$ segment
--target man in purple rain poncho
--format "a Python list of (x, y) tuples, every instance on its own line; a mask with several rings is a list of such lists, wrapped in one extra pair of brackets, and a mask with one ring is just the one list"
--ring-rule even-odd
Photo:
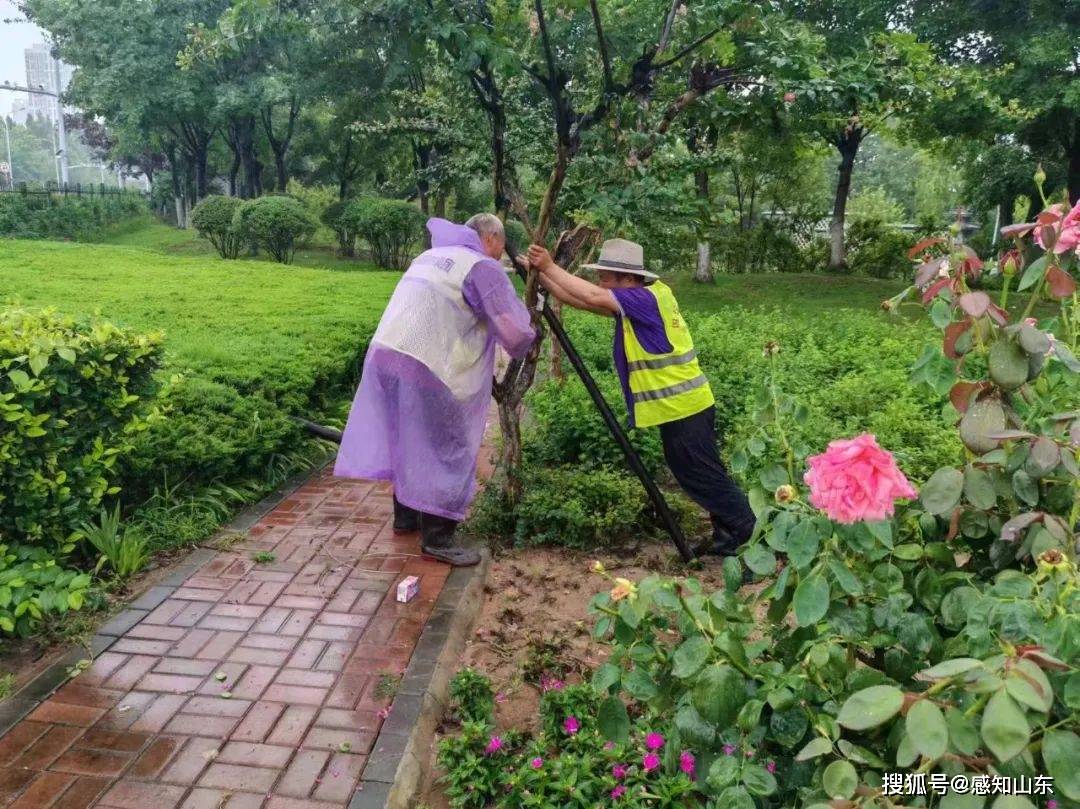
[(359, 387), (345, 429), (334, 471), (335, 476), (389, 480), (394, 488), (394, 530), (399, 533), (420, 530), (423, 552), (452, 565), (474, 565), (481, 559), (475, 550), (454, 546), (455, 527), (464, 517), (475, 492), (475, 470), (490, 400), (496, 342), (515, 358), (523, 357), (536, 338), (528, 310), (520, 300), (499, 261), (506, 245), (502, 221), (490, 214), (476, 214), (462, 226), (436, 217), (427, 222), (433, 246), (414, 260), (398, 284), (369, 346)]

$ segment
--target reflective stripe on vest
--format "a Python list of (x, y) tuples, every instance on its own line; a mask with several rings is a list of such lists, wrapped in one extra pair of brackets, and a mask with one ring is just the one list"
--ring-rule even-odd
[(660, 281), (645, 288), (656, 298), (658, 309), (671, 350), (664, 354), (654, 354), (646, 350), (637, 338), (630, 319), (622, 318), (622, 335), (628, 370), (631, 405), (636, 427), (646, 427), (666, 423), (693, 415), (715, 403), (706, 377), (701, 371), (692, 339), (671, 290)]

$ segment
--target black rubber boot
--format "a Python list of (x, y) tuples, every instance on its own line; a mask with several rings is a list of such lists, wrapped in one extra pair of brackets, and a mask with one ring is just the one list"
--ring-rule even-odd
[(455, 566), (467, 567), (477, 565), (481, 559), (479, 552), (473, 549), (456, 546), (454, 542), (457, 522), (440, 516), (424, 513), (420, 514), (421, 545), (423, 553), (437, 560)]
[(394, 511), (393, 530), (395, 534), (413, 533), (420, 529), (420, 512), (402, 504), (395, 497), (393, 501)]

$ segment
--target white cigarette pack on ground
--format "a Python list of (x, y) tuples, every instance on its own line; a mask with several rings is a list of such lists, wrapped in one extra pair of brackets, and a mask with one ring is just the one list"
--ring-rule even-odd
[(405, 578), (398, 584), (396, 596), (398, 602), (408, 602), (419, 592), (419, 581), (418, 577), (413, 575)]

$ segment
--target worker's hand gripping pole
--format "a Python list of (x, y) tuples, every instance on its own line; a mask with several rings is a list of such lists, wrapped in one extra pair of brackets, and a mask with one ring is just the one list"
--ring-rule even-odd
[[(543, 314), (551, 332), (585, 386), (612, 436), (624, 454), (627, 462), (642, 484), (684, 561), (688, 562), (695, 558), (677, 521), (671, 511), (664, 496), (649, 473), (620, 423), (603, 396), (547, 299), (546, 289), (543, 296)], [(507, 242), (506, 251), (520, 277), (529, 283), (529, 275), (518, 262), (517, 250)]]

